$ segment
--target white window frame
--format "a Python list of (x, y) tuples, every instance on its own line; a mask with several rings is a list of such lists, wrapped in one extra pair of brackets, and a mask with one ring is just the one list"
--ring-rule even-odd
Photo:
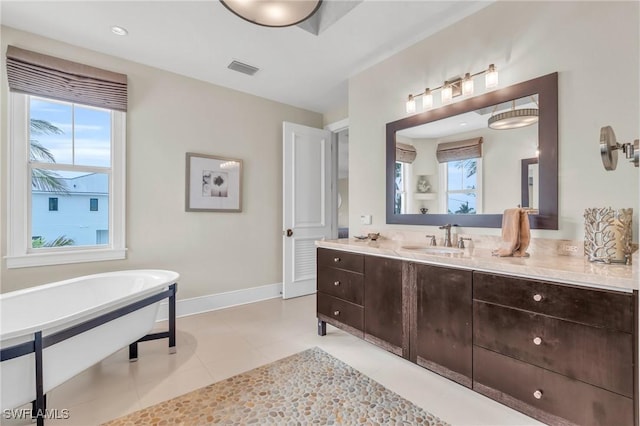
[(443, 213), (448, 214), (448, 195), (451, 193), (464, 193), (475, 192), (477, 201), (476, 206), (476, 214), (483, 214), (482, 179), (483, 174), (482, 167), (482, 158), (475, 158), (477, 165), (477, 176), (476, 181), (477, 185), (475, 190), (462, 190), (448, 191), (448, 162), (439, 163), (439, 192), (440, 194), (439, 205), (443, 206)]
[(405, 214), (410, 213), (411, 201), (410, 195), (411, 195), (410, 189), (412, 186), (411, 178), (412, 174), (412, 164), (404, 162), (395, 162), (401, 164), (402, 170), (402, 187), (400, 191), (401, 197), (401, 201), (400, 214)]
[[(29, 225), (31, 212), (31, 194), (29, 158), (29, 95), (11, 92), (9, 96), (9, 112), (8, 176), (7, 247), (6, 268), (18, 268), (122, 259), (126, 258), (125, 233), (126, 165), (126, 113), (112, 110), (111, 131), (111, 171), (109, 179), (110, 196), (109, 209), (109, 219), (110, 241), (107, 246), (71, 246), (32, 250)], [(57, 164), (55, 169), (64, 169), (65, 165)]]

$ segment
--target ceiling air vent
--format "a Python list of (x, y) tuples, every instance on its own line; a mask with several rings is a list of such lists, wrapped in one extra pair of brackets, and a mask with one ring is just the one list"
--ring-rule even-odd
[(229, 69), (252, 76), (253, 75), (258, 71), (259, 71), (259, 68), (250, 65), (234, 60), (228, 66)]

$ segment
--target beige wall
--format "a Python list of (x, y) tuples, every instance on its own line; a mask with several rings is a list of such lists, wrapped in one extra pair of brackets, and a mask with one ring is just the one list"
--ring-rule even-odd
[(335, 108), (329, 111), (326, 111), (323, 115), (323, 125), (326, 126), (334, 123), (348, 118), (348, 107), (346, 104)]
[[(250, 95), (22, 32), (2, 27), (2, 59), (8, 44), (127, 74), (129, 79), (129, 111), (127, 117), (127, 259), (122, 261), (97, 262), (49, 267), (7, 269), (3, 258), (0, 289), (4, 292), (79, 275), (115, 270), (138, 268), (163, 268), (178, 271), (181, 275), (178, 298), (187, 298), (281, 282), (282, 256), (281, 232), (282, 216), (282, 121), (289, 121), (316, 127), (322, 127), (322, 115)], [(188, 213), (184, 211), (185, 152), (194, 152), (239, 158), (244, 161), (243, 213)], [(3, 62), (2, 67), (2, 187), (2, 256), (6, 255), (6, 216), (7, 200), (6, 185), (7, 137), (6, 124), (7, 86)]]
[[(475, 72), (495, 63), (500, 72), (500, 88), (557, 71), (559, 75), (559, 231), (533, 231), (536, 237), (583, 239), (583, 215), (584, 208), (597, 206), (634, 207), (635, 230), (638, 223), (638, 169), (621, 160), (616, 171), (607, 173), (601, 165), (598, 147), (600, 126), (612, 125), (620, 141), (629, 141), (639, 137), (638, 121), (639, 113), (639, 4), (635, 2), (498, 2), (349, 79), (350, 162), (350, 222), (353, 235), (361, 233), (360, 214), (373, 214), (373, 228), (385, 230), (385, 124), (406, 116), (404, 109), (407, 94), (439, 85), (448, 78), (468, 72)], [(500, 233), (496, 230), (465, 228), (466, 233)], [(484, 83), (478, 79), (475, 90), (484, 92)], [(402, 227), (431, 232), (427, 227)]]

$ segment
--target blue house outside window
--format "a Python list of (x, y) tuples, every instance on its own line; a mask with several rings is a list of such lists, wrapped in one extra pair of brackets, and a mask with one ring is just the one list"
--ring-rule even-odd
[(96, 198), (91, 198), (90, 201), (90, 211), (98, 211), (98, 199)]

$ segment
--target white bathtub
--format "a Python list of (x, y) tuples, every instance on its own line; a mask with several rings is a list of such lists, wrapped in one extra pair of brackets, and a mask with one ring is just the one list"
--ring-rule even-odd
[[(33, 341), (35, 332), (42, 331), (43, 338), (57, 332), (167, 290), (169, 285), (175, 283), (179, 276), (176, 272), (161, 270), (130, 270), (86, 276), (7, 293), (0, 295), (0, 347), (4, 349), (28, 341)], [(43, 388), (45, 393), (113, 353), (145, 336), (153, 328), (160, 301), (149, 305), (43, 349)], [(0, 362), (0, 410), (15, 408), (36, 399), (35, 354), (30, 354)]]

